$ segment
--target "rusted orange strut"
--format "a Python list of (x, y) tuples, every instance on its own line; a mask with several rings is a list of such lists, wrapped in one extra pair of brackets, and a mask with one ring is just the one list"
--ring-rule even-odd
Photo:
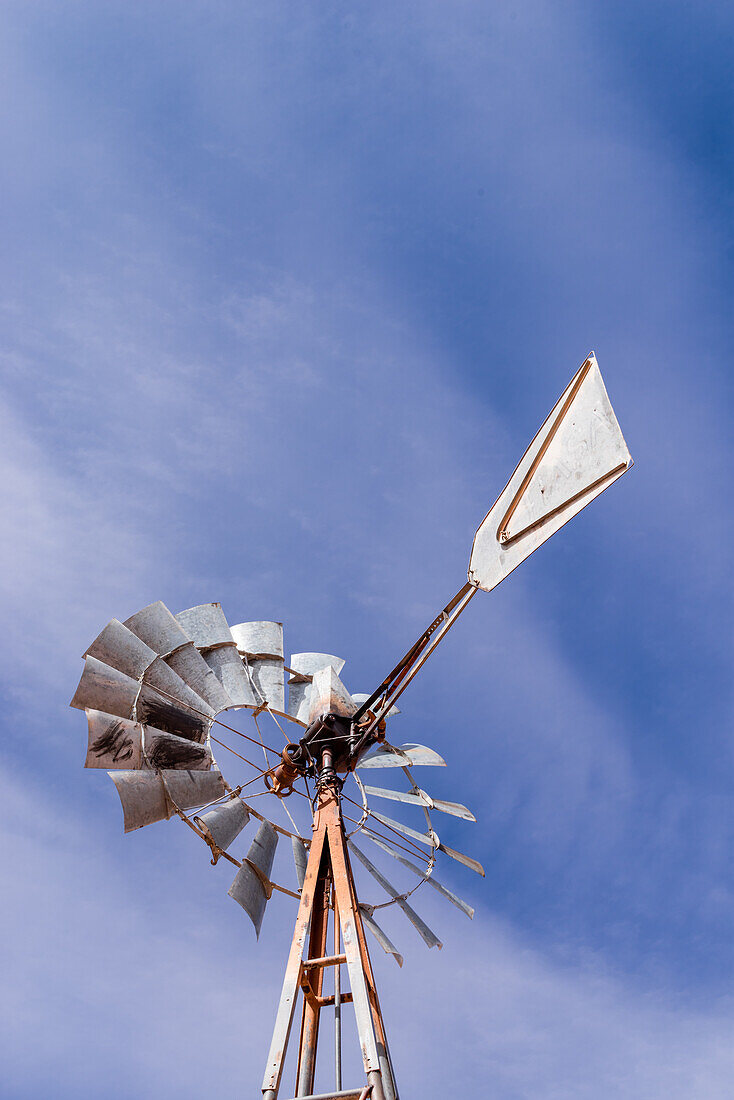
[[(303, 993), (303, 1000), (295, 1097), (313, 1097), (317, 1046), (321, 1008), (335, 1004), (336, 1058), (336, 1092), (325, 1094), (324, 1100), (338, 1097), (342, 1100), (398, 1100), (381, 1012), (356, 894), (341, 816), (338, 787), (330, 785), (320, 789), (314, 821), (314, 833), (267, 1066), (262, 1087), (264, 1100), (277, 1100), (299, 988)], [(353, 1004), (368, 1085), (355, 1090), (341, 1091), (340, 1036), (341, 1028), (340, 1005)], [(324, 969), (329, 966), (340, 968), (344, 963), (347, 967), (352, 993), (341, 993), (339, 978), (335, 984), (335, 996), (322, 996)], [(329, 910), (332, 891), (334, 900), (334, 955), (326, 956)], [(307, 933), (309, 933), (308, 954), (304, 960), (303, 953)], [(340, 935), (343, 942), (343, 953), (339, 953)]]

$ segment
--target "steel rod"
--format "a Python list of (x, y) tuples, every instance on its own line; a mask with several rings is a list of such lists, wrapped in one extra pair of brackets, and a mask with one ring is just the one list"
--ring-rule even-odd
[[(341, 1017), (341, 963), (337, 962), (334, 971), (334, 1006), (335, 1010), (334, 1021), (335, 1067), (335, 1087), (337, 1091), (341, 1089), (342, 1081)], [(334, 889), (333, 897), (334, 945), (334, 954), (339, 960), (343, 957), (346, 962), (346, 956), (340, 955), (340, 929), (338, 900)]]

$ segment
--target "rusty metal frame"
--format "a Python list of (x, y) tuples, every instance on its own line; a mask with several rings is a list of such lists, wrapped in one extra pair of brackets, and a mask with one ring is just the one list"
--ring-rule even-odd
[[(340, 794), (337, 783), (320, 788), (314, 819), (314, 832), (266, 1070), (262, 1085), (263, 1100), (277, 1100), (299, 991), (303, 995), (295, 1093), (296, 1098), (313, 1098), (319, 1029), (322, 1008), (333, 1006), (335, 1030), (335, 1092), (321, 1095), (368, 1100), (398, 1100), (388, 1045), (349, 858), (340, 805)], [(367, 1083), (354, 1090), (341, 1090), (341, 1008), (352, 1003)], [(324, 971), (328, 967), (335, 967), (334, 996), (323, 996)], [(330, 956), (327, 952), (330, 908), (333, 912), (334, 951)], [(346, 965), (351, 991), (341, 990), (341, 966)]]

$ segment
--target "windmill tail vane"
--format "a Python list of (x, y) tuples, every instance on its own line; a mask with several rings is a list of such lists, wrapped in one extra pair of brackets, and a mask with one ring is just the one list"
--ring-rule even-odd
[[(574, 376), (531, 443), (474, 537), (466, 581), (372, 694), (350, 692), (341, 678), (345, 660), (327, 652), (293, 653), (285, 664), (282, 623), (258, 620), (230, 626), (219, 603), (201, 604), (174, 615), (159, 601), (123, 621), (111, 620), (85, 652), (85, 667), (71, 705), (86, 712), (88, 726), (87, 768), (107, 769), (121, 801), (125, 833), (177, 816), (206, 844), (213, 865), (229, 863), (237, 870), (228, 892), (248, 915), (259, 939), (269, 900), (277, 893), (297, 900), (298, 912), (262, 1088), (266, 1100), (280, 1097), (294, 1016), (300, 1001), (300, 1033), (295, 1049), (295, 1097), (323, 1100), (399, 1100), (365, 932), (402, 967), (403, 957), (375, 916), (382, 909), (396, 907), (430, 948), (443, 944), (412, 906), (411, 897), (426, 884), (471, 919), (475, 910), (433, 874), (439, 854), (483, 877), (479, 861), (444, 843), (434, 825), (438, 816), (476, 821), (464, 803), (431, 796), (416, 780), (414, 769), (446, 766), (440, 755), (426, 745), (388, 741), (399, 698), (479, 590), (491, 591), (530, 554), (633, 465), (592, 352)], [(342, 1089), (342, 1011), (347, 1005), (354, 1019), (365, 1080), (354, 1089)], [(332, 1091), (316, 1093), (318, 1035), (326, 1011), (333, 1015), (334, 1058)], [(351, 857), (382, 891), (376, 902), (359, 901)], [(396, 812), (419, 812), (423, 827), (380, 813), (374, 803), (397, 802)], [(280, 843), (289, 840), (292, 883), (284, 885)], [(369, 856), (388, 857), (402, 881), (397, 886)], [(237, 858), (230, 850), (249, 825), (255, 830), (246, 852)], [(365, 771), (385, 770), (384, 786), (363, 781)], [(214, 756), (222, 751), (233, 770), (227, 782)], [(254, 801), (269, 798), (270, 819)], [(358, 835), (370, 843), (369, 855), (355, 842)]]

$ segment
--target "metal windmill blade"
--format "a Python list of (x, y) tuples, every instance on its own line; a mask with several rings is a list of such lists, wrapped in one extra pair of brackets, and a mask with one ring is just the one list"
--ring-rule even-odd
[(345, 664), (344, 659), (326, 653), (307, 652), (291, 655), (288, 670), (290, 676), (288, 682), (288, 714), (291, 719), (304, 725), (308, 724), (310, 709), (311, 686), (315, 673), (330, 665), (338, 676)]
[[(481, 863), (442, 842), (431, 815), (437, 812), (468, 823), (476, 817), (462, 802), (436, 798), (414, 779), (414, 768), (447, 766), (436, 749), (410, 741), (396, 746), (387, 740), (387, 719), (399, 713), (396, 702), (480, 589), (489, 592), (523, 560), (625, 472), (632, 463), (593, 353), (575, 374), (523, 456), (508, 483), (475, 534), (466, 582), (371, 694), (351, 693), (341, 678), (345, 660), (321, 651), (296, 652), (285, 665), (282, 623), (263, 619), (229, 626), (220, 603), (199, 604), (174, 615), (160, 600), (122, 621), (113, 618), (84, 653), (84, 669), (71, 705), (86, 712), (88, 733), (85, 768), (108, 770), (120, 798), (126, 833), (176, 816), (204, 845), (213, 865), (229, 862), (238, 869), (228, 893), (242, 907), (260, 938), (269, 901), (276, 893), (297, 901), (298, 913), (262, 1089), (263, 1100), (277, 1100), (297, 1001), (302, 1010), (294, 1096), (313, 1100), (399, 1100), (366, 939), (367, 931), (402, 968), (403, 958), (374, 916), (377, 911), (397, 905), (429, 948), (442, 945), (412, 905), (413, 895), (427, 884), (471, 919), (475, 909), (435, 876), (437, 861), (461, 874), (460, 866), (485, 876)], [(314, 1095), (317, 1043), (323, 1012), (334, 1010), (335, 1085), (329, 1094)], [(341, 1087), (342, 1011), (352, 1006), (365, 1081), (352, 1090)], [(410, 883), (396, 886), (354, 840), (362, 832), (401, 876), (409, 871)], [(289, 838), (298, 891), (280, 883), (281, 837)], [(420, 829), (383, 814), (373, 805), (388, 801), (421, 816)], [(406, 789), (362, 782), (362, 773), (385, 768), (408, 785)], [(350, 852), (359, 875), (380, 886), (382, 900), (359, 901)], [(233, 855), (250, 824), (245, 856)], [(213, 752), (227, 759), (228, 783)]]

